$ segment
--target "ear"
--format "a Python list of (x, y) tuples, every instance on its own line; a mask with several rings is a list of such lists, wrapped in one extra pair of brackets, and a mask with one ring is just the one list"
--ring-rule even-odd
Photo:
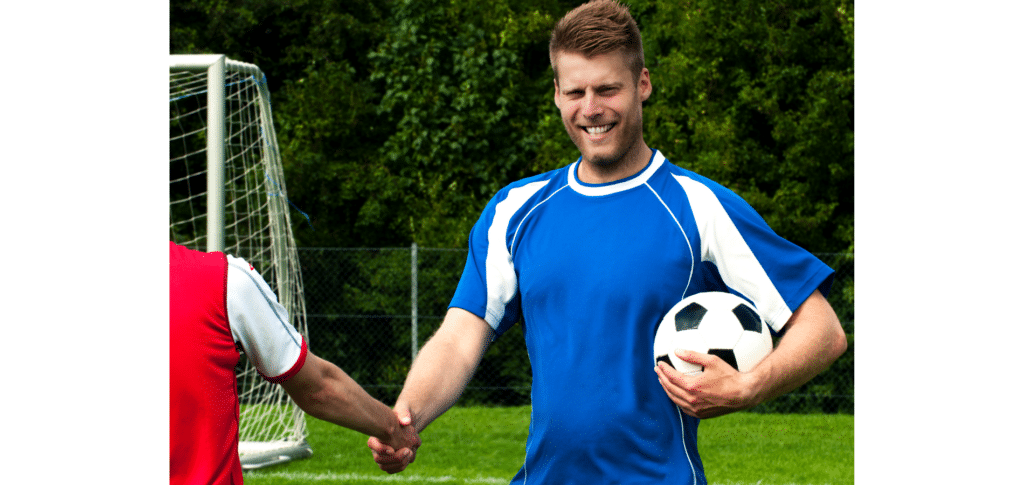
[(556, 107), (560, 109), (560, 102), (559, 87), (557, 77), (555, 77), (553, 83), (554, 81), (554, 102), (556, 106)]
[(651, 84), (649, 72), (647, 68), (643, 68), (639, 77), (637, 88), (642, 102), (647, 100), (651, 94), (653, 89)]

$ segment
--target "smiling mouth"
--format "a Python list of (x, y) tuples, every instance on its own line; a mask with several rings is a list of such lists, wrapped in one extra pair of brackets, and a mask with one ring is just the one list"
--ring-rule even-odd
[(610, 124), (603, 125), (597, 126), (586, 126), (582, 127), (588, 134), (593, 135), (597, 135), (605, 133), (611, 129), (615, 124), (614, 122)]

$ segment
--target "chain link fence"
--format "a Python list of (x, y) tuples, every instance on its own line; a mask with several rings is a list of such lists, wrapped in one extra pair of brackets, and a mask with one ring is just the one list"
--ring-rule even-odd
[[(298, 248), (305, 293), (310, 349), (318, 355), (339, 365), (373, 396), (387, 403), (395, 402), (416, 352), (440, 325), (462, 273), (467, 254), (465, 249), (418, 248), (414, 245), (408, 248)], [(816, 255), (838, 272), (829, 297), (848, 335), (849, 349), (830, 369), (789, 394), (754, 408), (752, 412), (795, 413), (853, 413), (853, 254), (837, 253)], [(459, 402), (463, 405), (524, 405), (530, 402), (531, 369), (520, 325), (516, 325), (490, 347)]]

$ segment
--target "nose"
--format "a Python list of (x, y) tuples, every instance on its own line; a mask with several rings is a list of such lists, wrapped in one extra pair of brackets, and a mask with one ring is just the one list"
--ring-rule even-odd
[(603, 107), (600, 103), (598, 97), (595, 92), (589, 91), (584, 97), (582, 101), (582, 115), (587, 118), (594, 118), (603, 113)]

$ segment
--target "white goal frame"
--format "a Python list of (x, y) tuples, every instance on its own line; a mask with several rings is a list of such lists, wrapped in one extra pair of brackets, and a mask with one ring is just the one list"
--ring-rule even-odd
[[(204, 135), (185, 134), (205, 141), (205, 147), (199, 147), (190, 156), (198, 159), (205, 150), (205, 193), (191, 195), (183, 201), (170, 200), (172, 204), (196, 205), (202, 213), (184, 222), (176, 221), (175, 210), (171, 211), (171, 235), (175, 233), (176, 225), (192, 225), (187, 229), (197, 234), (195, 239), (174, 242), (200, 250), (226, 252), (245, 259), (254, 264), (274, 290), (296, 328), (308, 341), (303, 294), (297, 252), (293, 237), (282, 168), (270, 106), (270, 99), (265, 76), (257, 66), (232, 60), (218, 55), (170, 55), (171, 105), (182, 98), (205, 96), (205, 100), (195, 100), (205, 111), (205, 120), (191, 122), (203, 124)], [(239, 454), (244, 470), (251, 470), (311, 456), (312, 450), (306, 441), (307, 432), (304, 414), (279, 385), (271, 384), (261, 378), (244, 355), (236, 372), (240, 384), (239, 394), (242, 410), (239, 425)], [(228, 152), (227, 147), (239, 145), (228, 122), (236, 115), (226, 112), (226, 92), (242, 84), (247, 84), (246, 100), (234, 104), (244, 104), (249, 112), (243, 116), (252, 120), (245, 130), (258, 134), (258, 141), (246, 140), (240, 149), (251, 154), (243, 157)], [(226, 220), (225, 207), (233, 204), (231, 189), (236, 185), (246, 185), (246, 198), (257, 200), (255, 204), (245, 200), (241, 210), (259, 212), (258, 247), (239, 233), (254, 231), (249, 216), (242, 224)], [(205, 89), (198, 76), (189, 90), (175, 92), (176, 76), (182, 73), (205, 74)], [(226, 181), (226, 168), (230, 164), (245, 164), (247, 173)], [(204, 235), (201, 222), (202, 217), (206, 219)], [(172, 112), (172, 141), (175, 139)], [(188, 177), (196, 176), (190, 167)], [(172, 152), (171, 164), (176, 162)]]

